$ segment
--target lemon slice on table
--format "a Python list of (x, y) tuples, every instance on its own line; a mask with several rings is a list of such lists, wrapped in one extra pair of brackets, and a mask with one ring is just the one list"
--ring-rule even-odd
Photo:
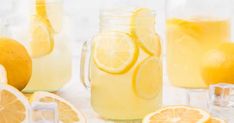
[(52, 51), (54, 47), (54, 43), (53, 34), (51, 32), (51, 28), (46, 24), (48, 24), (47, 21), (42, 18), (38, 16), (35, 16), (32, 21), (32, 28), (31, 32), (32, 38), (30, 43), (31, 49), (32, 57), (37, 57), (44, 56), (52, 52)]
[(190, 107), (186, 106), (167, 106), (169, 107), (165, 107), (161, 109), (160, 109), (157, 111), (148, 115), (144, 118), (143, 123), (210, 123), (211, 117), (208, 113), (200, 109)]
[(115, 74), (124, 73), (128, 71), (134, 64), (137, 59), (138, 55), (138, 50), (135, 42), (134, 41), (128, 34), (120, 32), (106, 32), (100, 34), (94, 38), (94, 47), (93, 54), (94, 60), (98, 68), (106, 72)]
[[(57, 103), (58, 107), (59, 115), (59, 121), (62, 123), (86, 123), (85, 117), (71, 104), (69, 102), (62, 98), (57, 95), (51, 93), (45, 92), (35, 92), (35, 93), (31, 95), (30, 100), (31, 104), (33, 102), (42, 102), (49, 103), (53, 102)], [(43, 114), (42, 115), (43, 117)]]
[(218, 118), (212, 117), (211, 119), (211, 123), (227, 123), (223, 120)]
[(9, 85), (1, 84), (0, 85), (0, 122), (3, 123), (28, 123), (29, 121), (29, 115), (30, 105), (28, 102), (28, 101), (23, 94), (13, 87)]
[(145, 8), (140, 8), (133, 12), (131, 19), (131, 31), (133, 36), (135, 37), (142, 47), (144, 51), (146, 51), (148, 54), (153, 55), (160, 56), (161, 52), (161, 48), (160, 39), (158, 35), (156, 34), (155, 29), (155, 17), (153, 12), (152, 11), (152, 10)]
[(138, 96), (145, 99), (151, 99), (160, 94), (160, 92), (162, 89), (162, 70), (160, 60), (154, 57), (149, 57), (140, 63), (137, 67), (134, 73), (133, 80), (133, 87), (134, 91), (136, 94)]

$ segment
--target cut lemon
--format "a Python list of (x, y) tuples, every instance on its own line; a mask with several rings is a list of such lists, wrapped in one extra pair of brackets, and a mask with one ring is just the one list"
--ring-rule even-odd
[(152, 11), (152, 10), (145, 8), (139, 8), (141, 9), (137, 9), (133, 14), (131, 18), (131, 27), (132, 27), (131, 31), (133, 35), (138, 41), (141, 45), (144, 50), (151, 55), (153, 55), (160, 56), (161, 52), (161, 48), (160, 39), (158, 35), (156, 34), (155, 29), (155, 17), (153, 12)]
[(28, 123), (29, 117), (30, 103), (29, 105), (28, 101), (23, 94), (13, 87), (8, 85), (2, 84), (0, 84), (0, 122), (3, 123)]
[(54, 41), (53, 36), (51, 32), (51, 30), (48, 26), (46, 21), (43, 20), (43, 18), (37, 17), (38, 16), (34, 17), (32, 24), (32, 38), (30, 44), (31, 47), (32, 57), (38, 57), (46, 55), (52, 52), (54, 45)]
[(57, 103), (58, 107), (59, 115), (59, 119), (61, 123), (84, 123), (86, 122), (85, 118), (74, 106), (64, 99), (54, 94), (46, 92), (35, 92), (30, 98), (30, 102), (43, 102), (48, 103), (53, 102)]
[(133, 80), (133, 88), (136, 95), (142, 98), (149, 99), (151, 99), (158, 95), (161, 91), (162, 85), (162, 73), (161, 64), (157, 58), (153, 57), (146, 58), (143, 62), (138, 65), (134, 73)]
[(211, 119), (211, 123), (227, 123), (223, 120), (218, 118), (212, 117)]
[(151, 114), (147, 115), (144, 119), (143, 123), (210, 123), (210, 119), (211, 119), (210, 115), (206, 112), (200, 109), (184, 106), (167, 106), (169, 107), (165, 107)]
[(137, 47), (135, 43), (129, 35), (125, 33), (119, 32), (105, 32), (107, 33), (102, 33), (95, 37), (94, 40), (94, 48), (93, 52), (94, 60), (98, 68), (106, 72), (115, 74), (127, 72), (134, 64), (138, 56), (138, 51)]

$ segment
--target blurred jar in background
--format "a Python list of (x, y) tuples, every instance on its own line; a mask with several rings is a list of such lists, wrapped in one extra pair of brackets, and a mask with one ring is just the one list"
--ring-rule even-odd
[(63, 9), (63, 0), (35, 0), (29, 2), (30, 9), (28, 10), (30, 14), (28, 15), (24, 15), (25, 19), (25, 22), (23, 22), (16, 27), (13, 27), (14, 32), (18, 34), (14, 36), (22, 42), (27, 48), (31, 55), (33, 62), (33, 70), (31, 80), (23, 91), (25, 92), (44, 91), (52, 91), (50, 92), (56, 91), (63, 87), (71, 78), (72, 66), (71, 62), (72, 62), (71, 50), (69, 46), (69, 41), (66, 36), (66, 34), (63, 29), (63, 16), (64, 18)]
[(175, 0), (167, 0), (166, 4), (167, 10), (166, 14), (167, 14), (166, 26), (167, 32), (167, 64), (169, 79), (174, 85), (179, 87), (194, 88), (204, 88), (208, 86), (204, 81), (202, 77), (201, 68), (201, 63), (203, 55), (209, 50), (215, 47), (221, 43), (226, 42), (231, 40), (231, 31), (230, 27), (231, 17), (231, 8), (229, 0)]

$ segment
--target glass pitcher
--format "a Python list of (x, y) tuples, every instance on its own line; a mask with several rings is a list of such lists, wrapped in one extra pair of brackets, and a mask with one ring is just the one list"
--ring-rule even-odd
[(26, 46), (28, 50), (31, 55), (32, 61), (32, 74), (31, 79), (28, 84), (23, 91), (25, 92), (44, 91), (48, 91), (52, 92), (56, 91), (61, 88), (69, 81), (71, 76), (72, 62), (71, 50), (69, 46), (69, 41), (66, 36), (66, 32), (64, 31), (63, 24), (63, 16), (64, 18), (63, 9), (63, 0), (35, 0), (28, 2), (30, 10), (29, 15), (24, 16), (25, 22), (22, 24), (17, 24), (21, 26), (13, 26), (14, 37), (20, 41)]
[[(143, 118), (147, 114), (154, 111), (160, 107), (162, 102), (162, 68), (160, 54), (160, 40), (155, 30), (155, 17), (154, 12), (146, 8), (139, 8), (135, 9), (105, 9), (100, 12), (100, 29), (98, 34), (93, 38), (91, 42), (84, 42), (81, 63), (81, 79), (84, 85), (91, 88), (91, 103), (93, 108), (103, 119), (122, 121), (120, 120), (138, 120)], [(92, 53), (88, 53), (90, 47)]]
[(231, 10), (231, 5), (229, 0), (167, 0), (166, 6), (167, 11), (166, 12), (167, 16), (166, 20), (167, 44), (167, 66), (169, 79), (175, 86), (189, 88), (207, 88), (208, 84), (203, 80), (202, 75), (201, 63), (204, 55), (207, 51), (215, 47), (221, 43), (226, 42), (231, 40), (231, 35), (230, 24), (231, 18), (230, 14)]

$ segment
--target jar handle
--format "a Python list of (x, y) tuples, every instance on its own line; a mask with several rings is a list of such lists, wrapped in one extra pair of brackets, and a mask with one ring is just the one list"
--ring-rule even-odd
[(88, 41), (86, 41), (82, 44), (82, 48), (80, 62), (80, 79), (85, 88), (88, 89), (90, 86), (89, 71), (90, 59), (90, 55), (89, 51), (90, 53), (89, 46), (90, 46)]

